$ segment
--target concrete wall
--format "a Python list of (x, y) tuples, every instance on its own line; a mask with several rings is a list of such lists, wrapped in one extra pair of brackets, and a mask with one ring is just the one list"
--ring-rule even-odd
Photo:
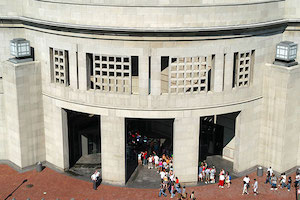
[(180, 180), (182, 182), (197, 183), (198, 165), (199, 142), (200, 122), (200, 117), (192, 117), (187, 115), (182, 118), (176, 118), (174, 122), (173, 144), (174, 164), (174, 171), (176, 175)]
[(6, 126), (7, 140), (8, 146), (7, 144), (8, 159), (22, 168), (35, 164), (36, 162), (45, 160), (43, 121), (41, 85), (40, 66), (38, 62), (29, 62), (22, 64), (13, 64), (9, 62), (4, 63), (3, 74), (4, 108)]
[(261, 161), (264, 166), (272, 166), (275, 171), (282, 172), (291, 169), (297, 165), (297, 153), (299, 150), (299, 132), (300, 126), (298, 122), (300, 110), (299, 104), (300, 86), (300, 65), (289, 68), (275, 65), (267, 65), (265, 74), (264, 83), (263, 117), (263, 123), (260, 140), (260, 147)]
[(161, 0), (157, 1), (132, 1), (134, 0), (126, 1), (119, 0), (109, 1), (95, 1), (53, 0), (48, 2), (33, 0), (14, 1), (6, 0), (1, 0), (9, 12), (6, 9), (0, 10), (0, 16), (14, 15), (26, 17), (34, 19), (54, 22), (96, 26), (110, 28), (128, 28), (133, 29), (137, 28), (148, 29), (160, 29), (212, 27), (232, 25), (242, 25), (273, 21), (283, 19), (285, 10), (284, 1), (270, 0), (265, 1), (259, 0), (239, 1), (235, 0), (227, 1), (177, 1), (165, 1)]
[[(9, 40), (18, 37), (24, 37), (30, 41), (35, 50), (35, 57), (40, 63), (40, 79), (35, 84), (41, 83), (42, 89), (35, 87), (34, 92), (42, 94), (43, 130), (35, 129), (33, 124), (42, 125), (40, 121), (36, 122), (30, 121), (24, 130), (26, 138), (18, 138), (18, 130), (23, 129), (21, 119), (26, 117), (23, 111), (35, 117), (39, 116), (42, 110), (25, 110), (24, 105), (35, 101), (20, 103), (17, 99), (18, 95), (26, 96), (20, 88), (29, 86), (24, 84), (18, 89), (14, 85), (13, 79), (18, 77), (6, 68), (4, 80), (4, 94), (1, 94), (1, 79), (0, 83), (0, 109), (2, 116), (0, 120), (0, 159), (9, 159), (22, 167), (40, 160), (45, 160), (63, 170), (69, 168), (67, 127), (65, 109), (94, 114), (101, 115), (103, 179), (106, 183), (125, 184), (125, 131), (124, 118), (175, 118), (174, 127), (174, 169), (183, 182), (195, 182), (197, 175), (199, 120), (201, 116), (217, 115), (235, 112), (241, 112), (236, 120), (235, 137), (228, 145), (235, 150), (229, 154), (234, 162), (234, 171), (240, 172), (258, 164), (266, 166), (271, 165), (279, 171), (300, 163), (300, 158), (289, 157), (288, 151), (283, 150), (279, 157), (286, 158), (281, 161), (275, 160), (276, 146), (288, 147), (291, 138), (299, 128), (294, 126), (295, 120), (300, 118), (294, 108), (298, 102), (293, 92), (298, 82), (298, 74), (280, 73), (274, 72), (276, 80), (285, 80), (286, 88), (274, 88), (273, 84), (283, 84), (283, 82), (275, 82), (269, 74), (264, 75), (265, 63), (272, 63), (275, 56), (275, 45), (283, 39), (288, 39), (300, 43), (300, 36), (293, 29), (298, 27), (288, 27), (284, 34), (277, 30), (270, 29), (271, 33), (263, 32), (251, 33), (242, 35), (182, 37), (143, 37), (83, 34), (51, 30), (28, 25), (0, 24), (0, 61), (8, 60), (9, 56)], [(0, 4), (0, 16), (21, 16), (27, 19), (32, 18), (43, 24), (48, 21), (78, 25), (88, 25), (113, 29), (127, 28), (134, 29), (156, 29), (196, 28), (252, 24), (283, 19), (284, 16), (298, 18), (297, 9), (288, 14), (287, 9), (295, 5), (295, 1), (250, 0), (242, 3), (236, 0), (226, 1), (191, 1), (183, 2), (178, 0), (166, 1), (95, 1), (87, 1), (76, 0), (45, 2), (32, 0), (16, 1), (3, 0)], [(138, 94), (125, 94), (105, 93), (87, 89), (86, 53), (95, 53), (111, 55), (139, 56), (139, 75)], [(187, 57), (200, 56), (207, 56), (215, 54), (215, 66), (213, 76), (213, 90), (207, 93), (192, 94), (161, 94), (161, 56)], [(234, 53), (255, 50), (255, 60), (250, 87), (240, 88), (232, 88)], [(66, 50), (69, 52), (70, 85), (66, 87), (51, 82), (49, 47)], [(273, 130), (274, 122), (284, 120), (279, 114), (283, 109), (287, 118), (286, 125), (292, 131), (283, 136), (284, 128)], [(276, 89), (280, 90), (279, 98), (274, 101), (272, 95)], [(300, 139), (293, 141), (293, 150), (297, 151), (295, 146), (300, 144)], [(272, 110), (274, 104), (284, 105), (278, 110)], [(21, 121), (17, 126), (12, 126), (12, 120)], [(149, 95), (149, 72), (151, 76), (151, 92)], [(23, 149), (32, 153), (23, 157)], [(32, 79), (23, 79), (24, 83), (31, 83)], [(28, 75), (29, 71), (22, 71), (21, 76)], [(151, 59), (151, 71), (149, 71), (149, 55)], [(39, 146), (33, 137), (38, 136)], [(90, 5), (81, 6), (77, 3), (85, 3)], [(9, 104), (14, 105), (12, 110), (8, 108)], [(289, 107), (286, 103), (294, 106)], [(42, 147), (44, 142), (44, 152)]]

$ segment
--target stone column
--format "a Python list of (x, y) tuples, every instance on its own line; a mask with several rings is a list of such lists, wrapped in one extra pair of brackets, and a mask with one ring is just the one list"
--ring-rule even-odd
[(8, 138), (7, 137), (8, 149), (8, 159), (17, 165), (22, 168), (33, 165), (38, 161), (45, 161), (45, 155), (44, 136), (43, 127), (43, 112), (41, 78), (41, 68), (39, 62), (27, 62), (18, 64), (14, 64), (8, 61), (4, 63), (3, 70), (4, 107), (6, 127)]
[(198, 178), (198, 164), (199, 142), (199, 135), (200, 121), (200, 117), (187, 117), (185, 118), (176, 118), (174, 122), (173, 141), (174, 170), (175, 174), (181, 182), (186, 183), (196, 183)]
[(300, 138), (299, 134), (300, 126), (299, 122), (300, 112), (300, 103), (299, 99), (300, 93), (300, 66), (298, 65), (290, 67), (287, 67), (276, 65), (267, 64), (264, 75), (263, 94), (263, 118), (262, 129), (260, 137), (261, 142), (260, 145), (260, 153), (262, 156), (261, 161), (265, 167), (272, 166), (273, 169), (278, 172), (284, 172), (298, 165), (299, 165), (299, 153), (300, 149), (299, 146)]
[(71, 51), (69, 51), (69, 82), (70, 86), (68, 86), (74, 89), (77, 89), (77, 62), (76, 49), (71, 49)]
[(161, 56), (157, 55), (153, 55), (152, 57), (151, 55), (151, 95), (160, 95), (161, 93)]
[(142, 55), (144, 56), (139, 56), (139, 90), (140, 106), (145, 107), (147, 107), (147, 99), (149, 91), (148, 92), (149, 88), (149, 56), (147, 55)]
[(101, 152), (102, 174), (103, 182), (105, 183), (121, 185), (125, 185), (125, 119), (122, 117), (118, 117), (115, 115), (115, 111), (109, 111), (108, 116), (101, 116)]
[(215, 61), (214, 72), (214, 76), (213, 78), (214, 82), (213, 87), (214, 85), (213, 91), (216, 92), (222, 92), (223, 90), (223, 85), (224, 79), (223, 81), (224, 75), (223, 77), (224, 70), (223, 72), (224, 59), (224, 55), (220, 53), (221, 54), (217, 54), (215, 58), (216, 59)]
[(87, 90), (87, 85), (88, 87), (87, 80), (87, 74), (86, 57), (86, 53), (81, 50), (79, 45), (78, 50), (78, 73), (79, 89), (82, 90)]
[(224, 91), (231, 91), (232, 89), (233, 74), (234, 60), (233, 62), (234, 56), (235, 55), (231, 52), (228, 52), (225, 56), (225, 65), (224, 74), (225, 72), (224, 77)]

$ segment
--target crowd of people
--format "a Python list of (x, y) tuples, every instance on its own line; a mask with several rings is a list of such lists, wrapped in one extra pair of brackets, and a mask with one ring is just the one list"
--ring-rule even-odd
[(193, 191), (188, 197), (188, 195), (186, 191), (185, 186), (182, 187), (179, 181), (178, 177), (175, 176), (173, 168), (173, 156), (171, 155), (163, 154), (160, 158), (156, 152), (151, 152), (153, 153), (149, 155), (147, 151), (145, 151), (138, 154), (138, 163), (145, 166), (149, 169), (155, 169), (160, 176), (161, 180), (160, 188), (159, 193), (159, 197), (163, 195), (163, 196), (167, 196), (167, 193), (169, 193), (170, 197), (173, 198), (175, 197), (179, 199), (185, 199), (189, 198), (195, 200), (195, 195)]
[[(212, 183), (216, 183), (217, 170), (216, 169), (213, 165), (210, 167), (209, 168), (208, 164), (204, 161), (200, 163), (198, 179), (199, 182), (204, 182), (205, 184)], [(230, 173), (225, 171), (224, 169), (221, 169), (219, 175), (218, 173), (218, 177), (219, 183), (218, 181), (218, 186), (223, 189), (225, 185), (228, 188), (230, 188), (231, 182), (231, 177)]]
[[(267, 170), (266, 179), (265, 184), (269, 183), (271, 186), (270, 190), (278, 190), (278, 188), (284, 189), (282, 188), (287, 188), (288, 191), (290, 191), (292, 183), (292, 179), (290, 175), (287, 179), (287, 177), (285, 173), (283, 173), (279, 176), (281, 177), (276, 177), (276, 176), (273, 172), (273, 170), (270, 166)], [(295, 178), (295, 180), (294, 184), (297, 185), (300, 183), (300, 174), (298, 171)]]

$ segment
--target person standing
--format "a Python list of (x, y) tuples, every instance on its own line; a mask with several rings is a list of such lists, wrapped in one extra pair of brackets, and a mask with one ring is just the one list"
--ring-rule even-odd
[(156, 153), (154, 157), (155, 169), (159, 168), (158, 167), (159, 163), (159, 158)]
[(166, 187), (164, 183), (162, 182), (164, 181), (161, 181), (159, 195), (160, 198), (162, 194), (163, 195), (166, 197), (167, 195), (165, 192)]
[(142, 153), (141, 151), (138, 155), (138, 165), (141, 165), (142, 163)]
[(153, 158), (151, 154), (148, 158), (148, 169), (152, 169), (153, 167)]
[(270, 183), (271, 185), (271, 179), (270, 181), (271, 178), (270, 171), (267, 171), (267, 175), (266, 179), (265, 184)]
[(190, 198), (191, 200), (195, 200), (195, 198), (196, 200), (195, 195), (193, 190), (190, 196)]
[(243, 194), (248, 194), (248, 190), (250, 182), (250, 179), (248, 175), (246, 175), (243, 180), (244, 184), (243, 190)]
[(225, 181), (226, 185), (227, 183), (227, 188), (230, 188), (231, 181), (231, 177), (228, 171), (226, 174)]
[(300, 183), (300, 173), (297, 173), (295, 179), (295, 183), (298, 184)]
[(147, 152), (146, 150), (143, 154), (143, 165), (146, 165), (147, 163)]
[(291, 177), (289, 177), (287, 186), (288, 190), (289, 192), (290, 190), (290, 189), (292, 181)]
[(174, 182), (171, 182), (171, 197), (172, 199), (175, 195), (175, 189)]
[(287, 186), (286, 183), (286, 177), (285, 173), (282, 173), (281, 175), (280, 182), (281, 188), (283, 188)]
[(254, 195), (257, 195), (258, 193), (258, 182), (255, 178), (254, 180), (253, 189)]
[(270, 177), (274, 176), (273, 175), (273, 168), (272, 170), (271, 165), (267, 170), (267, 172), (270, 172)]
[(205, 184), (209, 183), (210, 177), (210, 169), (207, 167), (205, 170)]
[(187, 195), (185, 186), (183, 186), (182, 194), (182, 198), (185, 199), (187, 198)]
[(98, 172), (97, 169), (91, 177), (91, 179), (93, 183), (93, 189), (96, 190), (97, 190), (97, 182), (100, 175), (100, 172)]
[(221, 172), (219, 176), (219, 186), (220, 188), (224, 188), (225, 176), (223, 172)]
[(273, 174), (271, 178), (271, 189), (269, 190), (277, 190), (278, 189), (277, 186), (277, 179), (275, 175)]
[(211, 183), (215, 183), (215, 178), (216, 170), (214, 165), (210, 171), (210, 175)]

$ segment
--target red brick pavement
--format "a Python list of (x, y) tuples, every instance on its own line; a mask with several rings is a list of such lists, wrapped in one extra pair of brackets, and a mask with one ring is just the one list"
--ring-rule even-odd
[[(72, 198), (83, 200), (87, 199), (91, 200), (110, 199), (128, 199), (133, 200), (140, 199), (144, 199), (148, 200), (153, 199), (169, 199), (171, 196), (158, 198), (158, 189), (139, 189), (102, 185), (95, 192), (92, 188), (92, 183), (76, 179), (54, 171), (46, 167), (42, 172), (38, 173), (34, 170), (23, 173), (19, 173), (6, 165), (0, 165), (0, 200), (4, 199), (25, 179), (29, 180), (17, 190), (12, 196), (19, 200), (25, 200), (29, 198), (32, 200), (40, 200), (42, 197), (46, 200), (56, 200), (57, 197), (61, 200), (69, 200)], [(234, 179), (233, 181), (232, 187), (228, 189), (227, 188), (221, 189), (215, 184), (205, 186), (191, 187), (187, 187), (187, 192), (195, 191), (197, 199), (220, 200), (230, 199), (235, 200), (245, 199), (250, 200), (260, 199), (261, 200), (266, 200), (270, 199), (275, 200), (295, 200), (295, 190), (293, 187), (289, 193), (286, 189), (279, 189), (276, 191), (270, 191), (270, 184), (264, 184), (265, 177), (258, 177), (260, 194), (258, 196), (254, 196), (252, 190), (249, 195), (241, 195), (242, 191), (242, 178)], [(256, 177), (255, 172), (249, 175), (252, 181)], [(34, 186), (30, 188), (26, 187), (27, 184), (33, 184)], [(294, 173), (292, 178), (294, 181)]]

